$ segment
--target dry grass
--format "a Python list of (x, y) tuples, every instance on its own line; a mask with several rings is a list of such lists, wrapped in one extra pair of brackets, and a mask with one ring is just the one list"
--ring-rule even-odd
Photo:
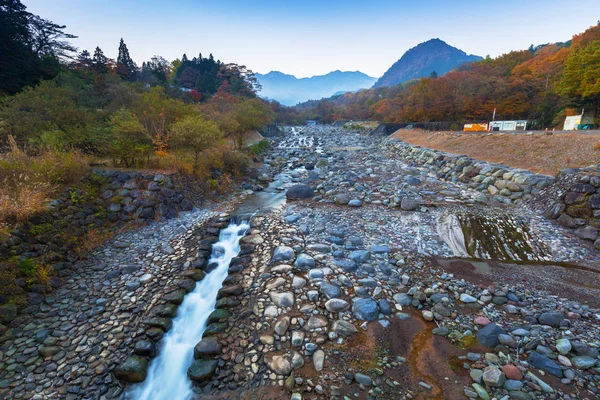
[(87, 232), (84, 240), (79, 241), (79, 242), (74, 251), (74, 252), (78, 259), (85, 259), (90, 254), (97, 248), (106, 242), (115, 233), (108, 231), (101, 231), (97, 229), (92, 229)]
[(0, 155), (0, 226), (2, 231), (25, 221), (33, 215), (43, 210), (47, 202), (63, 189), (63, 186), (77, 182), (87, 173), (87, 163), (81, 154), (77, 152), (60, 153), (49, 151), (33, 156), (27, 154), (18, 148), (15, 143), (11, 141), (11, 151)]
[(571, 168), (586, 167), (600, 162), (600, 136), (577, 134), (555, 134), (551, 135), (539, 134), (465, 134), (453, 132), (443, 132), (431, 133), (420, 130), (398, 130), (392, 137), (398, 138), (408, 143), (456, 154), (465, 154), (472, 158), (524, 169), (543, 174), (554, 175), (564, 168)]

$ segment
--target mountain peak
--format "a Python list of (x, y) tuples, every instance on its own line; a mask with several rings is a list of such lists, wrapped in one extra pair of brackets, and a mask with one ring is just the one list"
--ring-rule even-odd
[(463, 51), (450, 45), (438, 38), (434, 38), (422, 43), (421, 43), (405, 52), (403, 56), (375, 83), (374, 88), (379, 87), (392, 86), (406, 82), (410, 80), (429, 76), (434, 71), (440, 76), (464, 64), (482, 59), (482, 57), (472, 55), (468, 55)]

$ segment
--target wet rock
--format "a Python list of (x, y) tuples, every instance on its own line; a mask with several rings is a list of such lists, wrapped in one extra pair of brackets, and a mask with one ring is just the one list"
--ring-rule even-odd
[(211, 379), (215, 372), (218, 365), (218, 360), (214, 360), (196, 359), (189, 368), (187, 372), (187, 376), (193, 381), (198, 382), (203, 382)]
[(146, 359), (142, 357), (135, 355), (129, 357), (120, 365), (115, 369), (115, 374), (116, 378), (125, 382), (130, 383), (136, 383), (144, 381), (146, 379), (148, 367), (148, 363)]
[(194, 358), (197, 359), (205, 358), (221, 354), (221, 346), (218, 342), (217, 338), (213, 337), (209, 337), (201, 340), (194, 348)]
[(135, 346), (134, 352), (138, 355), (144, 357), (154, 357), (156, 354), (156, 347), (154, 343), (150, 341), (146, 340), (141, 340), (143, 341), (138, 341)]

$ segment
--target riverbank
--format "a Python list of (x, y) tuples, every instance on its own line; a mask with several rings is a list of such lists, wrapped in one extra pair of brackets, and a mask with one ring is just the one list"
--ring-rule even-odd
[(456, 154), (463, 154), (479, 160), (502, 164), (512, 167), (526, 169), (535, 173), (555, 175), (565, 168), (575, 168), (586, 167), (600, 162), (600, 136), (571, 133), (565, 133), (547, 134), (543, 133), (527, 134), (505, 134), (501, 133), (481, 134), (468, 134), (456, 132), (425, 132), (421, 130), (401, 130), (396, 132), (391, 136), (411, 144), (430, 148)]

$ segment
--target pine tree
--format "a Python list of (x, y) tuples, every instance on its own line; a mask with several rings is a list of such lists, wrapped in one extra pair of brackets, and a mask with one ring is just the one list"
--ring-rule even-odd
[(123, 39), (121, 37), (119, 48), (117, 62), (117, 73), (122, 79), (131, 81), (135, 80), (138, 70), (137, 66), (131, 58), (127, 47)]
[(74, 65), (75, 67), (87, 71), (91, 70), (93, 62), (90, 54), (88, 50), (83, 50), (77, 57), (75, 62)]
[(108, 60), (101, 49), (98, 47), (96, 47), (92, 61), (92, 65), (93, 69), (95, 72), (100, 74), (108, 72)]

